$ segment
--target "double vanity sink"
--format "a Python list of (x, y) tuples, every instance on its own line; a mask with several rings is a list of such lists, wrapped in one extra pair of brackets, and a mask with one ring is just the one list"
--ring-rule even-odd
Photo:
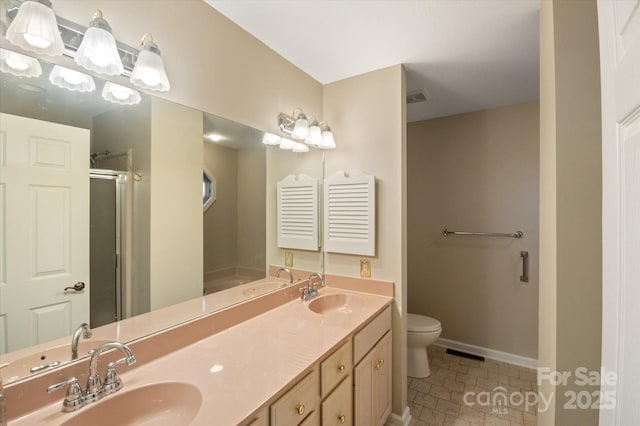
[[(299, 296), (274, 308), (255, 315), (242, 313), (251, 309), (243, 304), (230, 308), (226, 315), (237, 316), (235, 325), (223, 329), (216, 325), (227, 320), (215, 313), (191, 327), (222, 331), (205, 333), (205, 337), (155, 358), (145, 355), (154, 351), (153, 345), (163, 346), (162, 332), (138, 349), (132, 344), (138, 363), (136, 368), (120, 366), (120, 376), (124, 385), (122, 390), (70, 413), (62, 412), (62, 394), (57, 402), (43, 406), (11, 422), (10, 425), (84, 425), (143, 424), (166, 425), (227, 425), (246, 424), (259, 413), (264, 412), (287, 388), (315, 370), (321, 361), (334, 351), (391, 303), (390, 291), (383, 295), (352, 291), (330, 286), (319, 290), (319, 296), (304, 302)], [(279, 290), (285, 294), (294, 294), (293, 285)], [(57, 381), (69, 379), (59, 375), (49, 374)], [(181, 334), (191, 333), (198, 330), (185, 328)], [(80, 383), (84, 384), (84, 378), (80, 376)], [(256, 300), (246, 303), (261, 303)], [(172, 338), (168, 333), (166, 339)]]

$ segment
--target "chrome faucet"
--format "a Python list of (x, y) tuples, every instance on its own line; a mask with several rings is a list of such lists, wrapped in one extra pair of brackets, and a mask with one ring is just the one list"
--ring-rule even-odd
[(293, 274), (290, 269), (286, 268), (281, 268), (275, 273), (275, 277), (278, 278), (281, 272), (285, 272), (289, 274), (290, 279), (290, 283), (293, 284), (294, 282), (294, 278)]
[(87, 323), (83, 323), (77, 327), (73, 334), (72, 339), (71, 347), (72, 355), (72, 360), (77, 359), (78, 355), (78, 349), (79, 343), (81, 336), (87, 339), (92, 337), (92, 333), (88, 324)]
[[(318, 285), (321, 285), (322, 287), (326, 286), (325, 280), (319, 273), (313, 273), (309, 275), (308, 281), (308, 285), (300, 289), (302, 294), (301, 299), (305, 301), (311, 300), (319, 295), (318, 290)], [(313, 278), (318, 278), (318, 283), (313, 283)]]
[[(87, 389), (83, 392), (76, 377), (73, 377), (60, 383), (55, 384), (47, 388), (47, 392), (50, 393), (63, 387), (68, 385), (67, 393), (63, 402), (63, 411), (68, 412), (74, 411), (90, 403), (98, 400), (105, 396), (115, 392), (122, 388), (122, 381), (118, 376), (114, 366), (125, 363), (130, 365), (136, 362), (135, 356), (131, 350), (127, 345), (117, 342), (106, 342), (98, 347), (92, 354), (90, 362), (90, 368), (87, 385)], [(97, 374), (98, 360), (102, 352), (110, 349), (118, 349), (123, 352), (126, 356), (114, 362), (108, 363), (104, 384), (102, 384), (98, 372)]]
[[(90, 362), (90, 367), (85, 396), (87, 403), (100, 399), (101, 397), (117, 391), (123, 386), (115, 370), (115, 366), (124, 363), (131, 365), (135, 363), (136, 359), (133, 353), (128, 346), (119, 342), (107, 342), (98, 347), (92, 355)], [(97, 372), (98, 360), (102, 352), (111, 349), (119, 349), (127, 356), (109, 364), (105, 378), (105, 387), (102, 386), (99, 374)], [(113, 387), (114, 382), (117, 386)]]

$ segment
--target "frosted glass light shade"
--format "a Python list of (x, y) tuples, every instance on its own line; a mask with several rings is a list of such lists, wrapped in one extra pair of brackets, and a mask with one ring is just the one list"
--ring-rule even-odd
[(50, 82), (56, 86), (72, 91), (83, 92), (91, 92), (95, 90), (95, 83), (92, 77), (86, 74), (80, 72), (56, 65), (51, 72), (49, 76)]
[(280, 143), (281, 138), (279, 136), (269, 133), (265, 133), (263, 137), (262, 143), (266, 145), (279, 145)]
[(133, 84), (142, 88), (157, 91), (168, 91), (171, 87), (165, 70), (163, 61), (160, 55), (160, 51), (157, 46), (150, 38), (147, 40), (145, 35), (143, 48), (138, 55), (135, 65), (130, 77), (130, 80)]
[(297, 117), (295, 123), (294, 128), (292, 132), (292, 137), (300, 140), (304, 140), (308, 137), (309, 133), (309, 123), (306, 116), (301, 112)]
[(4, 49), (0, 49), (0, 72), (7, 73), (20, 77), (27, 77), (27, 78), (40, 76), (42, 72), (41, 66), (38, 60), (32, 57)]
[(309, 146), (303, 143), (295, 143), (295, 144), (292, 149), (293, 152), (300, 153), (308, 152), (310, 150)]
[(312, 146), (317, 146), (321, 145), (322, 141), (321, 130), (317, 122), (314, 122), (309, 128), (309, 136), (307, 137), (306, 142), (307, 143)]
[(86, 32), (78, 49), (75, 55), (75, 62), (86, 69), (102, 74), (109, 75), (118, 75), (123, 73), (124, 69), (121, 59), (118, 53), (115, 40), (110, 30), (108, 23), (97, 13)]
[(58, 29), (56, 18), (51, 7), (37, 1), (29, 0), (25, 0), (21, 5), (15, 18), (8, 27), (6, 34), (7, 40), (13, 44), (25, 50), (48, 56), (58, 56), (63, 54), (64, 49), (64, 45)]
[(326, 149), (331, 149), (336, 148), (336, 146), (332, 132), (329, 126), (322, 133), (322, 142), (319, 148)]
[(133, 89), (110, 82), (106, 82), (102, 92), (102, 96), (104, 99), (117, 104), (126, 105), (134, 105), (140, 103), (141, 99), (140, 93)]
[(296, 142), (286, 138), (282, 138), (280, 143), (279, 148), (285, 150), (291, 150), (295, 146)]

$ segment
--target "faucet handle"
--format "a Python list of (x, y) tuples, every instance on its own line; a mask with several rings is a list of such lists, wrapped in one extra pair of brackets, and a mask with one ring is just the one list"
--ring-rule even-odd
[(76, 377), (73, 377), (65, 381), (52, 385), (47, 388), (47, 393), (51, 393), (68, 385), (67, 393), (63, 402), (63, 411), (67, 412), (76, 410), (83, 405), (83, 397), (82, 390), (80, 386)]
[(127, 363), (127, 358), (125, 357), (113, 362), (112, 362), (107, 365), (107, 371), (105, 375), (102, 391), (107, 395), (116, 392), (122, 388), (122, 381), (119, 376), (115, 368), (118, 364), (119, 365)]

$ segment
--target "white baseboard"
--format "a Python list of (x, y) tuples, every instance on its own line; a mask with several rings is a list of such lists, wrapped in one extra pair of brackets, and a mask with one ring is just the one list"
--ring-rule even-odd
[(487, 358), (512, 364), (523, 367), (534, 369), (538, 368), (538, 360), (531, 358), (495, 350), (483, 347), (473, 345), (448, 339), (438, 338), (434, 344), (447, 348), (480, 356)]
[(385, 423), (385, 426), (409, 426), (411, 419), (410, 410), (408, 406), (404, 410), (402, 417), (394, 413), (390, 414)]

